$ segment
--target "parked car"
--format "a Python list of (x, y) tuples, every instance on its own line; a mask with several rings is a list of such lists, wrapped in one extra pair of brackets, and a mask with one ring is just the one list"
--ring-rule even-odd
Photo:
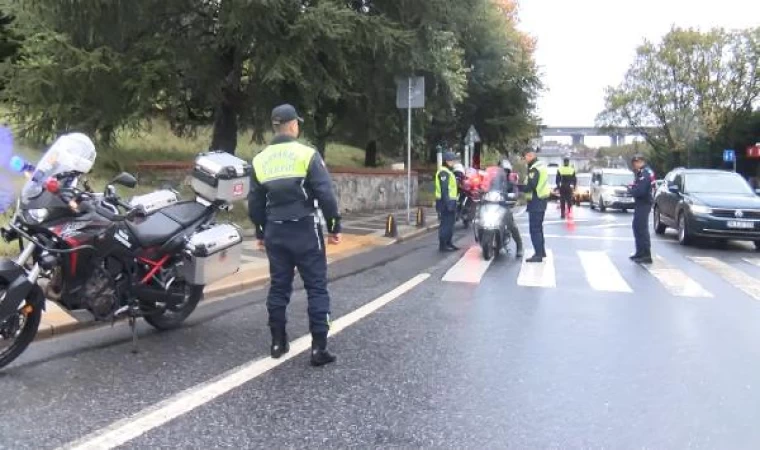
[(719, 170), (678, 168), (668, 173), (664, 179), (665, 184), (656, 191), (653, 214), (654, 231), (658, 234), (663, 234), (668, 227), (678, 230), (678, 239), (681, 244), (686, 245), (700, 238), (711, 238), (723, 240), (733, 240), (752, 241), (757, 249), (760, 249), (760, 198), (744, 179), (736, 173)]
[(590, 193), (590, 206), (592, 210), (598, 206), (602, 213), (608, 209), (618, 209), (624, 211), (634, 208), (634, 200), (627, 188), (634, 183), (634, 175), (630, 170), (624, 169), (618, 169), (602, 168), (592, 170)]
[(574, 200), (576, 205), (580, 205), (582, 202), (586, 202), (590, 201), (590, 190), (592, 174), (590, 173), (578, 173), (576, 176), (577, 180), (577, 184), (574, 193)]

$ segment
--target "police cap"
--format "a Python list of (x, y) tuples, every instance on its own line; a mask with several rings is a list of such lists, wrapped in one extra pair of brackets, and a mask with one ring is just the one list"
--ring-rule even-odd
[(638, 154), (633, 155), (631, 159), (632, 162), (639, 161), (646, 161), (646, 157), (642, 154), (640, 153), (636, 153)]
[(456, 155), (452, 152), (445, 152), (443, 156), (443, 161), (457, 161), (458, 159)]
[(271, 117), (272, 123), (274, 125), (280, 125), (294, 120), (298, 120), (299, 122), (303, 123), (303, 119), (299, 116), (294, 106), (288, 104), (284, 104), (278, 106), (273, 109)]

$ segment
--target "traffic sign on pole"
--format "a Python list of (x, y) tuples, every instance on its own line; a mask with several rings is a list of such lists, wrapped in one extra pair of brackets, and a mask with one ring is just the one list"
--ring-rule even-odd
[(396, 77), (397, 92), (396, 101), (398, 109), (407, 109), (407, 181), (406, 192), (407, 214), (407, 223), (411, 225), (411, 127), (412, 109), (424, 108), (425, 102), (425, 88), (424, 77)]
[(725, 149), (723, 153), (723, 158), (724, 162), (735, 162), (735, 151), (731, 149)]

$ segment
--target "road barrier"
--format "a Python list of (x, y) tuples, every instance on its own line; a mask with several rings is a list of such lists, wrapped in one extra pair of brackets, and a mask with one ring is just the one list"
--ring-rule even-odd
[(426, 220), (424, 210), (421, 206), (417, 208), (416, 217), (416, 227), (418, 228), (422, 228), (425, 226)]
[(385, 237), (394, 238), (398, 238), (398, 232), (396, 220), (392, 214), (389, 214), (386, 220), (385, 231)]

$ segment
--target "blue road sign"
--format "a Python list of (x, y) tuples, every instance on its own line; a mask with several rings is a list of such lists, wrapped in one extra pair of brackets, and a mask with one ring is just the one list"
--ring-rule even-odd
[(735, 150), (727, 149), (723, 151), (723, 158), (724, 162), (734, 162), (735, 160)]

